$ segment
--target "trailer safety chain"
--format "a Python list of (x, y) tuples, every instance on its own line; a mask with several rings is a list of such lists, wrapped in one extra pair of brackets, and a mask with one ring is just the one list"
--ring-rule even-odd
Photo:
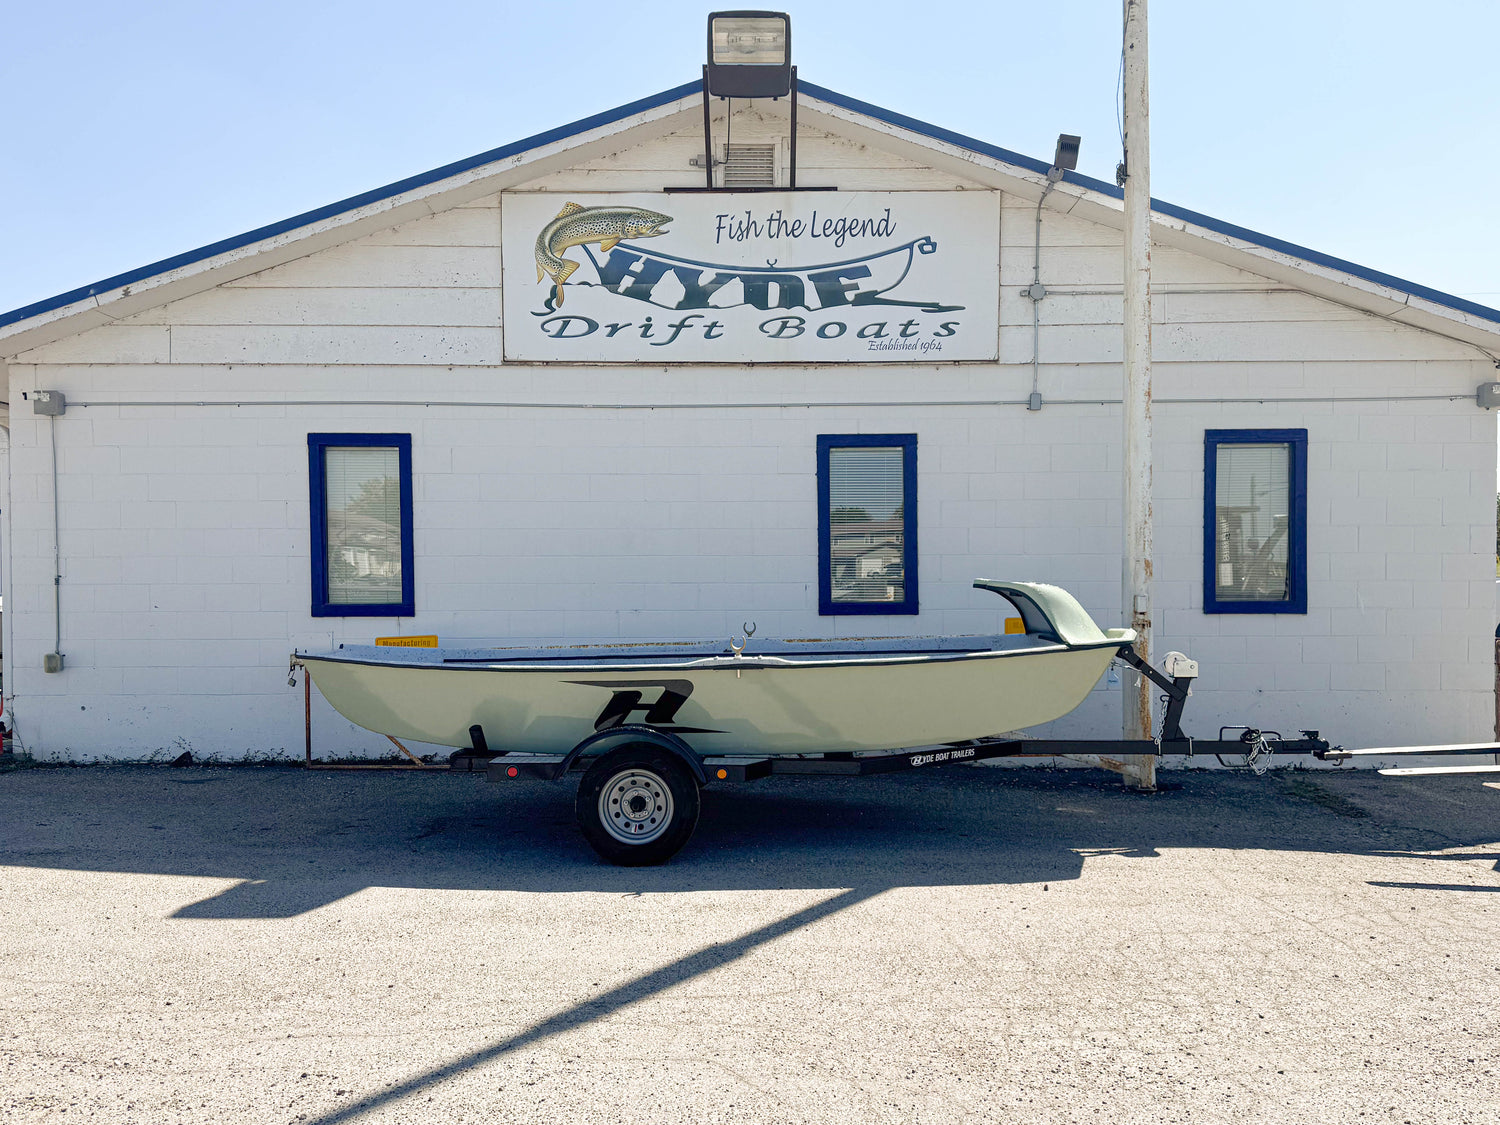
[(1264, 776), (1271, 764), (1272, 751), (1263, 735), (1257, 730), (1246, 734), (1253, 734), (1254, 738), (1249, 743), (1250, 747), (1245, 756), (1245, 764), (1258, 776)]
[[(1224, 744), (1226, 731), (1241, 730), (1238, 741), (1245, 746), (1243, 766), (1249, 768), (1258, 776), (1264, 775), (1270, 767), (1271, 761), (1277, 750), (1273, 743), (1279, 745), (1285, 741), (1280, 732), (1245, 726), (1226, 726), (1219, 729), (1220, 746)], [(1215, 753), (1216, 757), (1223, 767), (1234, 768), (1230, 763), (1224, 761), (1222, 753)], [(1302, 732), (1316, 740), (1317, 731)]]

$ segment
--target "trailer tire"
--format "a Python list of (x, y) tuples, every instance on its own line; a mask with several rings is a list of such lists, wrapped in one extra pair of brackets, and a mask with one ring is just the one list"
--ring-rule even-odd
[(698, 782), (675, 754), (647, 742), (632, 742), (603, 755), (586, 770), (578, 790), (575, 810), (580, 829), (589, 844), (601, 858), (619, 866), (646, 866), (664, 863), (685, 845), (696, 827), (701, 805)]

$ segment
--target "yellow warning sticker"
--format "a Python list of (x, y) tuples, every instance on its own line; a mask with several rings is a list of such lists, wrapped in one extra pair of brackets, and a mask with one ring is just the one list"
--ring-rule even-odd
[(1009, 635), (1016, 634), (1023, 634), (1025, 631), (1022, 618), (1013, 618), (1005, 619), (1005, 634)]
[(375, 644), (381, 646), (432, 648), (438, 648), (439, 639), (437, 635), (416, 635), (414, 636), (398, 636), (377, 638)]

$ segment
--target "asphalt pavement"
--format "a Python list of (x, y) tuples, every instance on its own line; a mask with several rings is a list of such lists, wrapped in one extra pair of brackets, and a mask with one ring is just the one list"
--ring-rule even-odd
[(570, 784), (487, 785), (474, 774), (308, 771), (289, 766), (20, 768), (0, 772), (0, 1120), (127, 1123), (628, 1122), (1380, 1123), (1494, 1124), (1500, 1111), (1500, 791), (1472, 777), (1386, 779), (1367, 772), (1168, 773), (1168, 792), (1132, 796), (1103, 772), (964, 766), (864, 779), (781, 778), (707, 789), (698, 834), (669, 866), (629, 870), (600, 864), (576, 832)]

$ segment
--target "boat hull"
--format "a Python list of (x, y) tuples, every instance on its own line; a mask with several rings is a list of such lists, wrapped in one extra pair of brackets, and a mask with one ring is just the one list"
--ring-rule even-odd
[(623, 722), (646, 723), (684, 735), (700, 753), (716, 755), (787, 755), (841, 751), (876, 751), (956, 741), (1031, 727), (1073, 711), (1100, 679), (1120, 647), (1120, 643), (1083, 647), (1058, 646), (1002, 651), (965, 652), (915, 659), (832, 659), (824, 661), (774, 661), (724, 657), (621, 667), (606, 665), (407, 663), (302, 654), (297, 656), (329, 703), (352, 722), (375, 732), (437, 745), (468, 747), (470, 725), (480, 724), (492, 749), (547, 754), (564, 751), (599, 729)]

